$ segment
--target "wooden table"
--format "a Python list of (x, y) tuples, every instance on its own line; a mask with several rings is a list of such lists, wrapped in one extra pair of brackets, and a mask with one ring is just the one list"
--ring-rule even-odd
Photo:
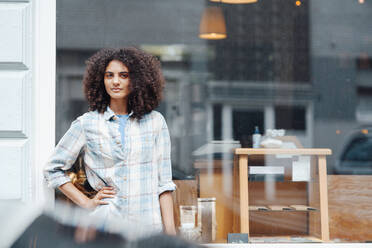
[[(314, 161), (317, 165), (317, 171), (313, 170), (312, 175), (316, 177), (315, 183), (311, 183), (311, 192), (318, 192), (318, 194), (310, 195), (309, 202), (311, 203), (317, 200), (319, 201), (319, 208), (320, 220), (311, 219), (309, 225), (309, 236), (314, 237), (318, 236), (323, 241), (329, 241), (329, 229), (327, 181), (326, 156), (332, 154), (331, 149), (267, 149), (261, 148), (257, 149), (243, 148), (237, 148), (234, 153), (234, 201), (238, 203), (239, 209), (238, 214), (234, 214), (233, 228), (234, 232), (241, 233), (248, 233), (250, 236), (249, 215), (249, 198), (248, 177), (249, 157), (252, 156), (290, 155), (297, 156), (310, 156), (315, 159)], [(320, 224), (320, 232), (315, 231), (317, 224)]]

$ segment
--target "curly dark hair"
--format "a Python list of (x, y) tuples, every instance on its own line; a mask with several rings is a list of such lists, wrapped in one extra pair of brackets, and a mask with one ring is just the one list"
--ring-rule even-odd
[(88, 102), (90, 111), (96, 111), (103, 113), (110, 104), (110, 97), (106, 91), (104, 84), (104, 73), (108, 64), (113, 60), (118, 60), (125, 64), (129, 71), (130, 85), (129, 83), (128, 111), (134, 111), (131, 117), (140, 120), (146, 114), (158, 107), (162, 98), (162, 92), (164, 87), (165, 81), (161, 71), (160, 61), (155, 57), (135, 47), (127, 47), (125, 48), (105, 48), (100, 50), (90, 57), (86, 62), (86, 69), (83, 81), (83, 87), (85, 96)]

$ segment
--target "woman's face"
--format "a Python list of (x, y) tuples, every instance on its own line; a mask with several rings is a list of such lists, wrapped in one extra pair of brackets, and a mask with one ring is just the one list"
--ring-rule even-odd
[(105, 88), (111, 99), (123, 99), (128, 97), (129, 93), (129, 82), (130, 84), (129, 76), (129, 71), (127, 67), (120, 61), (116, 60), (112, 60), (108, 65), (106, 68), (104, 75), (104, 82)]

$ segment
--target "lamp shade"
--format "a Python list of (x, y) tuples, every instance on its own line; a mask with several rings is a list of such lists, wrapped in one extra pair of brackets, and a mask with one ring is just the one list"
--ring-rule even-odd
[(226, 38), (226, 28), (225, 21), (222, 10), (220, 7), (213, 6), (210, 6), (206, 7), (203, 13), (200, 24), (199, 33), (199, 37), (203, 39), (222, 39)]
[(258, 1), (256, 0), (211, 0), (209, 1), (216, 2), (220, 2), (232, 4), (245, 4), (254, 3)]

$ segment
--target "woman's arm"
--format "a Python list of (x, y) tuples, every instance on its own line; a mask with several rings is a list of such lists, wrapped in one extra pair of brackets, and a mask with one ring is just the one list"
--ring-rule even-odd
[(85, 135), (83, 129), (79, 120), (75, 120), (56, 146), (53, 153), (49, 158), (44, 168), (44, 176), (45, 180), (50, 188), (56, 188), (71, 181), (70, 177), (66, 174), (66, 170), (68, 170), (72, 167), (76, 160), (78, 156), (84, 147), (86, 143)]
[(76, 160), (80, 152), (86, 144), (85, 134), (79, 120), (77, 118), (71, 125), (69, 129), (61, 139), (57, 145), (53, 153), (50, 157), (44, 169), (44, 176), (49, 187), (58, 188), (70, 199), (79, 206), (84, 208), (91, 209), (101, 204), (108, 204), (100, 199), (112, 197), (115, 193), (111, 187), (104, 187), (91, 199), (85, 195), (71, 183), (71, 181), (65, 171), (71, 168)]
[(172, 181), (171, 156), (171, 144), (169, 132), (164, 118), (165, 117), (161, 116), (161, 129), (158, 136), (157, 146), (158, 156), (158, 177), (159, 183), (158, 187), (160, 206), (162, 216), (162, 220), (164, 228), (165, 233), (171, 235), (175, 235), (176, 233), (175, 225), (174, 221), (173, 208), (172, 191), (176, 190), (176, 185)]
[(176, 235), (176, 232), (174, 220), (173, 205), (172, 192), (168, 191), (166, 191), (159, 196), (160, 206), (162, 218), (162, 220), (164, 228), (164, 232), (169, 235)]
[(114, 188), (110, 187), (104, 187), (91, 199), (89, 198), (85, 195), (70, 182), (69, 182), (59, 186), (59, 188), (64, 195), (65, 195), (76, 204), (81, 207), (87, 209), (93, 209), (99, 205), (106, 205), (109, 203), (101, 200), (104, 198), (113, 198), (115, 194)]

